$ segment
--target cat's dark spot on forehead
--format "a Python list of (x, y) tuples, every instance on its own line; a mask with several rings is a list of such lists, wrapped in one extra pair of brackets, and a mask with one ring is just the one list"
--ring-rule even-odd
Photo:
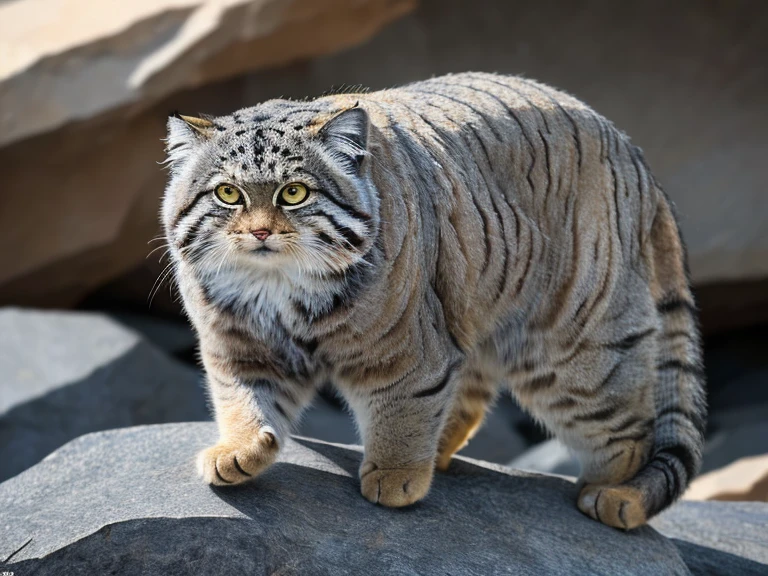
[(236, 137), (237, 136), (240, 136), (246, 133), (246, 130), (239, 130), (235, 132)]
[(221, 161), (225, 161), (228, 159), (224, 156), (220, 156), (219, 158)]
[(198, 179), (193, 179), (192, 182), (192, 184), (196, 184), (198, 181)]
[(295, 155), (297, 156), (292, 156), (287, 158), (288, 161), (301, 161), (303, 160), (303, 156), (299, 155)]
[(299, 131), (303, 129), (305, 127), (302, 125), (295, 125), (294, 128), (294, 130)]
[(268, 168), (270, 171), (274, 171), (276, 166), (276, 162), (274, 161), (270, 161), (268, 164)]
[(233, 150), (230, 151), (230, 155), (231, 157), (236, 158), (237, 156), (237, 151), (233, 149)]
[(272, 152), (275, 153), (279, 152), (280, 148), (280, 146), (278, 145), (273, 145), (272, 148)]
[(288, 117), (287, 116), (282, 118), (279, 121), (279, 123), (286, 123), (288, 121)]
[(227, 128), (219, 124), (214, 124), (216, 130), (221, 131), (225, 131), (226, 129)]
[(264, 134), (262, 128), (258, 128), (255, 132), (255, 136), (259, 138), (262, 138)]
[(241, 154), (245, 153), (245, 149), (243, 145), (239, 145), (241, 146), (238, 146), (238, 150)]
[(282, 136), (286, 133), (284, 131), (280, 129), (275, 127), (271, 127), (270, 129), (275, 132), (281, 136)]
[(289, 156), (291, 152), (288, 148), (284, 148), (281, 152), (281, 154), (284, 158), (285, 157)]
[(247, 163), (244, 162), (242, 165), (242, 169), (244, 170), (248, 170), (248, 167)]

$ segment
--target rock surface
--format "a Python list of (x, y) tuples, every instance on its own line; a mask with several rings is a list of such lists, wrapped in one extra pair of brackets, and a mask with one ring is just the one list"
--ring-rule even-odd
[(768, 523), (768, 504), (749, 502), (730, 503), (718, 502), (681, 502), (651, 521), (652, 526), (672, 540), (679, 550), (693, 574), (705, 576), (763, 576), (768, 573), (768, 539), (765, 534)]
[[(179, 93), (259, 69), (273, 68), (336, 51), (365, 40), (386, 24), (412, 9), (416, 0), (133, 0), (129, 2), (94, 2), (90, 0), (0, 1), (0, 165), (4, 168), (3, 193), (0, 197), (0, 304), (70, 306), (93, 289), (141, 264), (149, 251), (146, 242), (157, 234), (158, 205), (165, 177), (156, 164), (163, 159), (162, 141), (167, 113), (181, 108), (189, 113), (223, 111), (257, 103), (256, 96), (243, 89), (212, 89), (213, 98), (191, 99)], [(34, 217), (26, 203), (30, 190), (36, 196)], [(29, 234), (32, 228), (46, 231), (42, 234)]]
[(686, 492), (685, 498), (691, 500), (751, 501), (768, 502), (768, 454), (765, 455), (739, 459), (725, 467), (703, 475), (695, 479)]
[(0, 146), (86, 118), (90, 118), (129, 104), (154, 102), (171, 93), (249, 71), (331, 52), (364, 40), (389, 21), (412, 9), (415, 0), (290, 0), (137, 0), (115, 3), (80, 0), (47, 0), (4, 3), (0, 8), (0, 54), (0, 110)]
[(89, 434), (70, 443), (33, 468), (0, 485), (0, 558), (11, 558), (6, 568), (20, 574), (211, 574), (215, 573), (272, 574), (605, 574), (689, 574), (674, 545), (649, 526), (626, 534), (592, 521), (575, 509), (575, 485), (562, 479), (524, 473), (472, 461), (456, 460), (447, 474), (439, 474), (426, 500), (408, 509), (395, 510), (373, 506), (359, 495), (357, 475), (361, 455), (357, 449), (297, 438), (287, 444), (278, 462), (251, 485), (215, 490), (201, 483), (194, 470), (194, 454), (217, 439), (214, 423), (198, 423), (140, 427)]
[(173, 360), (133, 332), (105, 316), (81, 313), (44, 312), (2, 308), (0, 312), (0, 481), (17, 474), (70, 440), (88, 432), (140, 424), (209, 419), (199, 372)]

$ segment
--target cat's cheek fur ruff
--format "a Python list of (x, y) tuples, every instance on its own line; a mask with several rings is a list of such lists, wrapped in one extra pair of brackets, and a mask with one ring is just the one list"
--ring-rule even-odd
[[(524, 408), (577, 455), (583, 466), (577, 508), (602, 523), (626, 530), (641, 525), (679, 497), (700, 468), (706, 407), (697, 314), (685, 269), (684, 250), (672, 208), (637, 147), (602, 116), (568, 95), (524, 78), (466, 72), (380, 92), (331, 95), (304, 102), (274, 100), (218, 118), (170, 117), (167, 145), (171, 176), (164, 199), (163, 219), (185, 308), (197, 331), (220, 441), (200, 454), (197, 466), (206, 483), (230, 485), (251, 480), (270, 465), (319, 385), (332, 382), (354, 414), (365, 452), (360, 468), (361, 492), (369, 501), (388, 506), (407, 506), (427, 495), (435, 470), (447, 470), (452, 456), (472, 437), (501, 390), (507, 388)], [(307, 204), (287, 207), (277, 201), (282, 186), (298, 182), (312, 195)], [(212, 190), (223, 181), (240, 204), (229, 208), (214, 199)], [(281, 248), (278, 254), (255, 253), (267, 245)]]

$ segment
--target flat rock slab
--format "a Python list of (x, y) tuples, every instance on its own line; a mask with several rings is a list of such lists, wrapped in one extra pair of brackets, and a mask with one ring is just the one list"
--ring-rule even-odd
[(690, 501), (681, 503), (652, 520), (652, 525), (675, 543), (693, 574), (733, 576), (759, 575), (768, 576), (768, 504), (756, 502), (696, 502)]
[(357, 476), (361, 455), (359, 449), (297, 438), (287, 444), (278, 462), (251, 485), (214, 490), (197, 479), (194, 468), (195, 453), (216, 440), (215, 424), (207, 423), (146, 426), (90, 434), (71, 442), (34, 467), (0, 485), (0, 561), (10, 558), (5, 568), (23, 576), (34, 574), (457, 574), (606, 575), (690, 574), (675, 546), (649, 526), (626, 534), (592, 521), (575, 509), (575, 485), (559, 478), (525, 473), (463, 459), (455, 461), (447, 474), (439, 474), (426, 500), (407, 509), (394, 510), (372, 505), (360, 497)]
[(0, 482), (28, 468), (70, 440), (89, 432), (135, 425), (210, 419), (199, 372), (174, 360), (133, 331), (100, 314), (40, 311), (6, 308), (0, 310)]

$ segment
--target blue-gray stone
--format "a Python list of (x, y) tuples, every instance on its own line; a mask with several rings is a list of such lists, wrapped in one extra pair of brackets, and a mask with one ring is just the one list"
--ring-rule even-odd
[(0, 308), (0, 481), (19, 473), (67, 442), (83, 434), (99, 430), (143, 424), (210, 419), (199, 372), (174, 360), (130, 329), (103, 315), (86, 313), (38, 311)]
[(627, 533), (601, 525), (580, 513), (575, 506), (576, 486), (564, 479), (516, 471), (465, 459), (455, 460), (447, 474), (438, 474), (428, 498), (411, 508), (395, 510), (372, 505), (359, 494), (357, 471), (361, 456), (359, 449), (299, 438), (287, 443), (277, 463), (250, 485), (218, 489), (203, 484), (194, 472), (194, 454), (216, 440), (216, 427), (211, 422), (137, 427), (90, 434), (73, 441), (24, 473), (0, 484), (0, 560), (11, 557), (5, 568), (20, 575), (75, 574), (470, 574), (573, 575), (690, 574), (675, 545), (649, 526)]

